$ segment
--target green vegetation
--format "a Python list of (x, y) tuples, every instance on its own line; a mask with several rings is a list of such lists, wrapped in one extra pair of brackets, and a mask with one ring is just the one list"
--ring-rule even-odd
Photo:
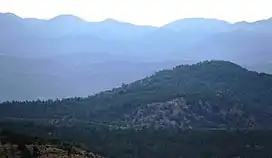
[[(142, 158), (147, 157), (166, 158), (164, 157), (173, 158), (181, 157), (186, 158), (203, 158), (218, 157), (222, 158), (237, 157), (246, 158), (250, 157), (255, 158), (260, 158), (271, 157), (272, 153), (272, 136), (271, 131), (251, 130), (187, 130), (155, 130), (151, 129), (139, 130), (111, 130), (107, 128), (89, 127), (84, 126), (62, 127), (52, 127), (50, 131), (44, 126), (31, 123), (15, 123), (1, 123), (0, 126), (11, 131), (20, 129), (20, 132), (28, 132), (34, 138), (36, 142), (39, 141), (49, 144), (55, 144), (59, 142), (58, 148), (62, 148), (63, 141), (80, 147), (110, 158)], [(42, 139), (36, 137), (33, 135), (39, 135)], [(53, 133), (48, 136), (48, 132)]]
[[(22, 129), (22, 125), (24, 126), (25, 124), (8, 124), (8, 127), (2, 123), (1, 126), (10, 130), (2, 130), (0, 133), (0, 157), (15, 158), (52, 158), (56, 157), (61, 158), (68, 158), (66, 157), (73, 158), (101, 158), (103, 157), (81, 149), (80, 146), (74, 143), (70, 143), (66, 141), (61, 141), (57, 139), (53, 139), (48, 137), (36, 137), (25, 134), (22, 132), (15, 131), (9, 127), (14, 127)], [(30, 128), (27, 128), (28, 132), (32, 130), (31, 126)], [(43, 128), (39, 130), (41, 131), (43, 129)]]
[[(252, 72), (230, 62), (222, 61), (206, 61), (199, 64), (178, 66), (172, 69), (160, 71), (151, 76), (127, 85), (108, 91), (102, 92), (87, 98), (71, 98), (59, 100), (35, 101), (15, 102), (17, 101), (2, 103), (0, 107), (0, 117), (7, 119), (29, 119), (38, 121), (48, 124), (66, 124), (95, 122), (126, 127), (137, 126), (144, 127), (169, 125), (171, 121), (174, 126), (192, 128), (271, 128), (270, 123), (272, 119), (272, 90), (272, 76), (262, 73)], [(164, 120), (158, 122), (158, 118), (161, 118), (162, 109), (146, 109), (155, 103), (160, 103), (162, 108), (171, 110), (166, 115), (163, 112)], [(142, 115), (137, 115), (137, 112), (141, 112), (146, 116), (154, 115), (154, 118), (146, 117), (142, 119)], [(147, 125), (143, 125), (137, 120), (148, 120)], [(173, 105), (179, 109), (178, 115), (174, 113)], [(182, 104), (175, 101), (178, 100), (183, 100)]]

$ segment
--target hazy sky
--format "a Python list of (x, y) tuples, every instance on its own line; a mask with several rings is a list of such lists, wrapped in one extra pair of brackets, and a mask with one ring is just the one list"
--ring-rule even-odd
[(272, 17), (272, 0), (0, 0), (0, 12), (11, 12), (23, 17), (32, 17), (48, 19), (61, 14), (72, 14), (80, 17), (88, 21), (100, 21), (107, 18), (112, 18), (117, 20), (129, 22), (142, 25), (152, 25), (159, 26), (175, 20), (183, 18), (196, 17), (215, 18), (225, 20), (232, 22), (241, 21), (254, 21)]

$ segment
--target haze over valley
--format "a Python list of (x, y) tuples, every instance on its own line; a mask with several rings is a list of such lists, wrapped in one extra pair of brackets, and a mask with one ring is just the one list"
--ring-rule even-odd
[(176, 65), (185, 64), (191, 64), (201, 61), (214, 59), (232, 61), (249, 69), (269, 73), (272, 71), (271, 66), (271, 55), (272, 47), (270, 43), (272, 39), (272, 19), (265, 19), (250, 23), (246, 22), (230, 23), (222, 20), (198, 18), (190, 18), (178, 20), (160, 27), (148, 26), (141, 26), (109, 19), (99, 22), (89, 22), (72, 15), (61, 15), (49, 20), (45, 20), (30, 18), (23, 18), (11, 13), (0, 13), (0, 31), (1, 35), (0, 44), (0, 100), (28, 100), (58, 98), (77, 96), (87, 96), (104, 90), (108, 90), (119, 86), (123, 83), (129, 83), (153, 74), (155, 72), (167, 68), (171, 68)]

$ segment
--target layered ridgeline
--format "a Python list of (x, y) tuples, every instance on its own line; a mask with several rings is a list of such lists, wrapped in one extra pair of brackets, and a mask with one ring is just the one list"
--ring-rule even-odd
[(272, 112), (272, 76), (266, 74), (249, 71), (233, 63), (225, 61), (207, 61), (192, 65), (182, 65), (171, 69), (160, 71), (151, 76), (142, 79), (130, 84), (125, 84), (118, 88), (96, 94), (87, 98), (73, 98), (58, 100), (14, 102), (10, 102), (2, 103), (0, 107), (0, 115), (2, 119), (12, 120), (17, 119), (39, 121), (56, 125), (61, 125), (77, 123), (92, 124), (122, 128), (144, 128), (149, 127), (164, 128), (169, 127), (186, 128), (220, 128), (224, 129), (229, 128), (271, 128)]
[[(46, 20), (29, 18), (22, 18), (10, 13), (0, 13), (0, 101), (21, 100), (51, 99), (75, 96), (85, 96), (93, 94), (119, 86), (123, 83), (129, 83), (140, 79), (155, 72), (157, 70), (170, 68), (178, 64), (193, 63), (205, 60), (223, 60), (232, 61), (252, 70), (269, 73), (272, 73), (271, 53), (272, 49), (271, 45), (272, 37), (272, 19), (266, 19), (250, 23), (244, 22), (240, 22), (233, 24), (220, 20), (215, 19), (193, 18), (177, 20), (160, 27), (146, 26), (141, 26), (109, 19), (99, 22), (89, 22), (72, 15), (61, 15), (51, 19)], [(107, 82), (107, 78), (111, 78), (111, 82)], [(243, 60), (246, 55), (247, 60)]]
[[(265, 19), (250, 23), (244, 22), (240, 22), (233, 24), (220, 20), (215, 19), (195, 18), (182, 19), (172, 22), (160, 27), (145, 26), (141, 26), (109, 19), (99, 22), (88, 22), (75, 16), (69, 15), (61, 15), (48, 20), (22, 18), (10, 13), (0, 13), (0, 31), (1, 35), (0, 44), (0, 54), (9, 56), (26, 57), (43, 57), (63, 55), (78, 53), (87, 53), (96, 55), (96, 53), (108, 53), (112, 55), (124, 56), (134, 60), (136, 59), (161, 60), (172, 60), (178, 57), (194, 60), (210, 60), (212, 59), (237, 61), (241, 63), (251, 63), (270, 62), (272, 49), (269, 41), (272, 39), (272, 32), (271, 27), (272, 23), (272, 19)], [(249, 60), (243, 60), (246, 54)], [(112, 58), (110, 56), (105, 58)]]

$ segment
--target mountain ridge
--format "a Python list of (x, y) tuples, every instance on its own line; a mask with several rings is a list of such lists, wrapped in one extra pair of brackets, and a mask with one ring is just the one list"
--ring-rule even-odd
[[(103, 20), (97, 21), (88, 21), (78, 17), (78, 16), (70, 14), (62, 14), (54, 16), (55, 17), (44, 19), (46, 18), (37, 18), (33, 17), (29, 18), (24, 18), (14, 13), (10, 12), (0, 12), (0, 15), (8, 15), (15, 16), (21, 19), (29, 19), (46, 20), (51, 20), (57, 17), (62, 16), (69, 16), (78, 18), (84, 20), (82, 21), (91, 22), (100, 22), (110, 20), (117, 21), (125, 23), (128, 23), (130, 22), (120, 21), (113, 18), (107, 18)], [(262, 21), (271, 20), (272, 20), (272, 16), (271, 18), (264, 19), (262, 20), (248, 21), (243, 21), (243, 20), (235, 22), (229, 22), (222, 19), (214, 18), (208, 18), (196, 17), (193, 17), (189, 18), (183, 18), (177, 19), (173, 21), (169, 21), (168, 23), (161, 26), (151, 26), (153, 27), (160, 27), (164, 26), (173, 22), (185, 20), (191, 19), (202, 20), (213, 20), (225, 22), (231, 24), (242, 23), (246, 22), (247, 23), (254, 23)], [(149, 26), (151, 25), (137, 25), (140, 26)], [(135, 25), (137, 24), (129, 23), (131, 24)]]
[[(228, 53), (242, 54), (248, 51), (253, 55), (253, 59), (260, 53), (258, 49), (262, 47), (266, 51), (270, 51), (271, 47), (264, 45), (257, 45), (249, 51), (244, 44), (238, 45), (244, 42), (247, 46), (254, 42), (255, 33), (263, 39), (257, 40), (261, 42), (269, 41), (272, 36), (272, 31), (269, 23), (265, 20), (253, 23), (242, 24), (230, 24), (224, 21), (220, 20), (200, 18), (195, 18), (178, 20), (161, 27), (141, 26), (114, 20), (108, 20), (100, 22), (87, 22), (75, 16), (67, 15), (60, 15), (55, 18), (47, 20), (24, 19), (20, 18), (19, 19), (7, 18), (9, 23), (1, 22), (0, 29), (2, 36), (0, 40), (0, 52), (7, 55), (26, 56), (30, 57), (32, 56), (41, 57), (50, 54), (64, 54), (85, 52), (94, 53), (101, 52), (117, 54), (135, 55), (136, 54), (143, 57), (150, 58), (154, 57), (161, 61), (163, 58), (170, 59), (173, 54), (180, 58), (189, 58), (192, 60), (197, 59), (197, 55), (193, 55), (190, 53), (196, 53), (206, 58), (200, 60), (209, 60), (213, 59), (224, 60), (223, 56), (228, 56)], [(211, 38), (216, 41), (221, 38), (221, 34), (228, 34), (232, 38), (237, 39), (237, 45), (228, 46), (227, 44), (232, 42), (231, 38), (226, 37), (222, 43), (214, 45), (220, 49), (213, 50), (212, 42), (206, 43)], [(244, 61), (234, 56), (231, 56), (225, 60), (237, 61), (240, 64)], [(204, 51), (198, 50), (199, 45), (208, 43)], [(243, 36), (250, 36), (250, 38), (244, 37), (240, 39), (238, 32), (246, 32)], [(217, 51), (219, 55), (215, 57), (207, 53)], [(266, 59), (271, 57), (265, 53)], [(1, 17), (5, 17), (5, 14), (1, 14)], [(11, 47), (12, 44), (18, 47)], [(95, 41), (93, 37), (98, 38)], [(14, 17), (15, 15), (11, 16), (6, 17)], [(86, 38), (88, 36), (91, 38)]]
[(23, 119), (36, 119), (57, 120), (58, 124), (65, 124), (72, 121), (91, 122), (96, 122), (110, 125), (117, 125), (123, 128), (166, 128), (170, 127), (179, 128), (235, 128), (270, 129), (269, 123), (272, 119), (271, 102), (272, 76), (267, 74), (249, 71), (233, 63), (225, 61), (207, 61), (196, 64), (179, 66), (172, 69), (164, 70), (158, 72), (153, 75), (129, 84), (123, 84), (121, 87), (95, 94), (86, 98), (71, 98), (59, 100), (55, 100), (24, 102), (5, 102), (0, 107), (0, 115), (2, 119), (7, 118), (15, 118), (19, 116)]

